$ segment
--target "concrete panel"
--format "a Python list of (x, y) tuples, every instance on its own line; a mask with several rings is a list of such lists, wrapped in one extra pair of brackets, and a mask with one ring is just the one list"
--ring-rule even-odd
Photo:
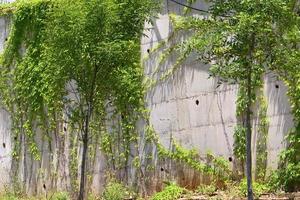
[(10, 180), (11, 158), (11, 151), (12, 147), (11, 140), (11, 135), (10, 131), (11, 127), (11, 122), (9, 116), (9, 114), (4, 110), (0, 110), (0, 178), (0, 191), (4, 189), (4, 187), (8, 185), (9, 184), (11, 179)]
[(0, 18), (0, 31), (1, 29), (0, 34), (0, 52), (3, 52), (4, 48), (4, 44), (8, 37), (9, 31), (9, 19), (5, 17), (1, 17), (3, 18)]
[(188, 149), (194, 148), (198, 150), (201, 156), (205, 156), (208, 151), (210, 151), (219, 156), (223, 156), (226, 158), (231, 157), (233, 153), (232, 150), (233, 133), (234, 123), (229, 124), (219, 124), (207, 126), (197, 127), (188, 130), (184, 130), (177, 133), (173, 133), (174, 139), (180, 143), (184, 147)]
[(189, 66), (191, 65), (184, 66), (186, 69), (186, 74), (185, 79), (187, 87), (187, 96), (194, 96), (199, 94), (200, 93), (204, 93), (208, 92), (215, 91), (217, 86), (217, 80), (212, 78), (209, 78), (208, 69), (209, 71), (209, 66), (207, 65), (203, 65), (200, 63), (193, 63), (193, 65)]
[(178, 130), (177, 115), (177, 106), (175, 101), (172, 102), (157, 104), (153, 107), (151, 109), (150, 119), (153, 126), (156, 131), (161, 134), (165, 134), (169, 132), (174, 130)]

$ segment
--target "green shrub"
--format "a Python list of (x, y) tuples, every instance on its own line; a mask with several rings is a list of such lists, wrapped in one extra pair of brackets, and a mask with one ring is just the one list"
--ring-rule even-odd
[(0, 200), (17, 200), (20, 199), (15, 196), (11, 194), (2, 194), (4, 195), (0, 195)]
[(102, 200), (123, 200), (129, 193), (126, 187), (122, 184), (115, 181), (111, 181), (113, 182), (108, 183), (102, 195)]
[(212, 195), (216, 192), (217, 188), (213, 185), (201, 185), (197, 188), (196, 192), (200, 194), (209, 195), (211, 196)]
[(152, 198), (151, 196), (150, 200), (175, 200), (181, 197), (182, 194), (186, 192), (186, 190), (173, 183), (165, 187), (163, 191), (156, 193)]
[[(40, 197), (28, 197), (25, 195), (19, 194), (15, 194), (12, 192), (6, 191), (6, 193), (2, 194), (0, 194), (0, 200), (33, 200), (44, 199)], [(63, 192), (58, 192), (53, 194), (46, 199), (51, 200), (69, 200), (71, 199), (68, 194), (69, 193)]]
[(280, 153), (280, 157), (279, 168), (275, 171), (273, 172), (269, 178), (269, 184), (272, 188), (274, 190), (283, 190), (287, 192), (295, 192), (300, 190), (300, 133), (300, 123), (297, 124), (299, 125), (295, 127), (297, 128), (291, 130), (285, 139), (288, 144), (287, 148)]
[(52, 200), (70, 200), (69, 194), (65, 192), (56, 192), (58, 193), (54, 193), (54, 195), (49, 199)]
[(4, 193), (1, 193), (0, 196), (0, 200), (16, 200), (25, 199), (24, 196), (24, 195), (19, 186), (20, 185), (15, 184), (13, 189), (6, 187), (5, 188)]
[(89, 193), (87, 199), (88, 200), (102, 200), (102, 198), (101, 197), (96, 195), (92, 193)]
[(230, 179), (232, 172), (229, 166), (229, 161), (228, 161), (223, 157), (219, 157), (214, 155), (212, 152), (208, 151), (206, 156), (209, 162), (210, 163), (208, 163), (212, 171), (213, 178), (216, 184), (217, 183), (222, 183), (223, 185)]
[(274, 190), (283, 190), (287, 192), (291, 192), (299, 190), (300, 186), (300, 163), (295, 164), (293, 163), (289, 163), (283, 168), (281, 168), (274, 172), (272, 174), (270, 178), (269, 184), (270, 186)]
[[(255, 197), (259, 197), (260, 196), (264, 193), (266, 193), (270, 191), (270, 187), (266, 184), (255, 182), (253, 180), (253, 192), (255, 196)], [(240, 195), (245, 196), (247, 195), (247, 183), (246, 179), (243, 179), (240, 183), (238, 187)]]

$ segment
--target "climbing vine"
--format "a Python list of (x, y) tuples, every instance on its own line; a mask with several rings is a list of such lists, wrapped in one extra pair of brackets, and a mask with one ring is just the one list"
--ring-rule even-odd
[[(252, 94), (251, 99), (251, 103), (256, 110), (258, 110), (256, 117), (258, 121), (257, 128), (257, 135), (256, 162), (256, 178), (260, 180), (264, 180), (266, 171), (267, 152), (266, 149), (268, 133), (269, 123), (267, 117), (267, 110), (268, 106), (266, 100), (264, 96), (263, 85), (262, 71), (258, 71), (253, 77), (254, 81), (252, 90), (257, 92)], [(245, 88), (245, 84), (240, 84), (239, 87), (236, 103), (236, 116), (238, 120), (238, 123), (235, 128), (234, 133), (234, 154), (241, 164), (241, 171), (245, 170), (244, 169), (244, 165), (246, 157), (246, 140), (245, 117), (245, 110), (247, 102), (247, 96)]]
[[(286, 60), (280, 59), (276, 59), (276, 64), (284, 67), (281, 69), (276, 69), (276, 71), (284, 82), (287, 87), (287, 93), (291, 107), (291, 111), (293, 115), (294, 123), (294, 127), (290, 130), (285, 139), (286, 146), (286, 150), (283, 151), (280, 156), (280, 165), (278, 170), (273, 181), (276, 187), (288, 191), (294, 191), (299, 189), (300, 185), (300, 176), (299, 171), (300, 167), (299, 163), (300, 159), (299, 157), (300, 153), (300, 106), (299, 102), (300, 94), (300, 75), (299, 71), (300, 67), (299, 59), (296, 58), (300, 55), (300, 51), (297, 45), (300, 40), (299, 26), (295, 26), (292, 32), (286, 35), (286, 39), (290, 46), (283, 46), (273, 53), (276, 55), (279, 54), (287, 58)], [(299, 11), (299, 6), (294, 9)]]
[(258, 136), (257, 138), (256, 157), (256, 179), (262, 181), (266, 180), (267, 162), (268, 154), (267, 147), (268, 137), (269, 125), (269, 121), (267, 117), (267, 112), (268, 106), (266, 98), (265, 98), (263, 93), (263, 89), (262, 88), (259, 92), (258, 102), (259, 106), (258, 117), (259, 122), (258, 123), (258, 128), (257, 132)]
[(155, 145), (157, 149), (158, 157), (161, 159), (169, 159), (173, 161), (176, 161), (189, 167), (193, 169), (214, 180), (214, 184), (218, 181), (224, 183), (231, 178), (231, 171), (229, 168), (229, 162), (222, 157), (216, 156), (210, 152), (206, 152), (205, 157), (200, 157), (198, 150), (194, 149), (187, 149), (183, 147), (173, 138), (171, 138), (172, 149), (168, 149), (161, 144), (159, 140), (159, 137), (155, 131), (154, 128), (148, 125), (146, 131), (146, 140), (150, 143)]

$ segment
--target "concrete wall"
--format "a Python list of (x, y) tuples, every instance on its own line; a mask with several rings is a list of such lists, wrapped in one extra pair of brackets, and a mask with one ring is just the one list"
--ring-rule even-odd
[[(233, 157), (233, 131), (237, 120), (235, 114), (236, 107), (235, 102), (238, 89), (237, 85), (222, 85), (216, 88), (218, 80), (208, 78), (208, 66), (191, 59), (182, 65), (176, 73), (167, 80), (159, 83), (149, 91), (146, 97), (147, 105), (150, 110), (151, 123), (159, 135), (162, 143), (166, 148), (170, 148), (170, 138), (173, 138), (186, 148), (196, 148), (202, 156), (209, 150), (215, 154), (226, 158)], [(22, 153), (18, 169), (21, 175), (20, 180), (25, 183), (27, 191), (31, 193), (45, 193), (44, 184), (49, 189), (67, 190), (71, 188), (70, 175), (70, 150), (71, 144), (67, 125), (62, 123), (57, 132), (51, 133), (52, 143), (44, 143), (42, 137), (38, 135), (36, 139), (42, 154), (42, 161), (34, 161), (28, 153), (25, 147), (25, 138), (13, 138), (10, 130), (11, 124), (9, 114), (2, 108), (0, 115), (0, 190), (6, 185), (11, 185), (13, 175), (10, 170), (16, 166), (12, 161), (12, 144), (15, 139), (21, 140), (22, 148)], [(265, 77), (264, 92), (268, 102), (268, 110), (267, 114), (270, 121), (267, 149), (268, 153), (268, 167), (276, 168), (278, 160), (278, 153), (284, 148), (283, 137), (293, 125), (285, 87), (274, 75), (270, 74)], [(153, 48), (160, 42), (167, 39), (172, 32), (172, 25), (169, 19), (169, 14), (173, 12), (180, 14), (184, 8), (170, 1), (165, 1), (165, 5), (158, 19), (155, 20), (153, 25), (146, 25), (145, 33), (147, 37), (142, 37), (142, 56), (148, 56), (148, 50)], [(180, 181), (188, 185), (194, 185), (201, 181), (198, 173), (171, 161), (161, 161), (155, 157), (156, 172), (151, 173), (153, 183), (148, 186), (153, 190), (159, 189), (162, 181), (166, 179), (180, 177)], [(105, 157), (101, 152), (97, 150), (95, 161), (89, 164), (93, 177), (91, 187), (93, 191), (98, 192), (102, 190), (105, 179), (106, 164)], [(150, 56), (144, 63), (145, 75), (151, 76), (158, 64), (159, 51)], [(0, 50), (2, 50), (9, 31), (9, 21), (4, 18), (0, 18)], [(160, 70), (152, 78), (157, 79), (177, 60), (173, 54), (165, 63), (160, 66)], [(253, 119), (253, 141), (254, 163), (257, 138), (257, 118)], [(198, 8), (207, 9), (207, 5), (200, 1), (193, 6)], [(150, 150), (156, 157), (155, 148)], [(134, 169), (129, 169), (130, 173), (135, 174)], [(78, 156), (82, 150), (78, 148)], [(58, 133), (63, 130), (63, 135)], [(99, 149), (98, 144), (94, 145)]]
[[(209, 66), (202, 64), (194, 59), (190, 59), (184, 63), (176, 73), (167, 80), (158, 84), (148, 94), (147, 98), (149, 107), (151, 111), (151, 121), (155, 129), (160, 135), (161, 141), (167, 148), (170, 143), (170, 137), (174, 137), (178, 141), (186, 148), (196, 148), (203, 156), (207, 151), (211, 151), (218, 155), (228, 158), (233, 156), (233, 134), (235, 125), (237, 121), (235, 114), (236, 108), (235, 102), (238, 89), (238, 85), (228, 85), (224, 84), (217, 88), (217, 80), (209, 77), (208, 70)], [(290, 108), (286, 94), (286, 88), (280, 80), (279, 82), (274, 74), (269, 74), (265, 76), (264, 91), (267, 100), (268, 106), (267, 116), (270, 122), (267, 145), (268, 157), (268, 168), (276, 168), (278, 161), (278, 154), (284, 147), (284, 143), (283, 139), (285, 135), (293, 125)], [(153, 25), (149, 25), (150, 30), (145, 33), (149, 37), (142, 38), (142, 49), (144, 57), (148, 54), (148, 50), (155, 48), (162, 41), (167, 39), (172, 34), (172, 25), (169, 18), (170, 13), (183, 14), (183, 7), (171, 1), (165, 1), (165, 8)], [(157, 60), (163, 49), (150, 53), (150, 59), (145, 60), (145, 74), (158, 80), (162, 74), (174, 64), (176, 60), (176, 56), (171, 56), (165, 63), (161, 65), (158, 73), (153, 74), (154, 70), (158, 64)], [(253, 161), (255, 164), (256, 154), (255, 155), (258, 136), (257, 129), (258, 121), (257, 117), (254, 117), (253, 124)], [(207, 6), (203, 1), (199, 1), (192, 6), (205, 10)], [(191, 14), (202, 14), (194, 10)], [(195, 101), (199, 102), (198, 106)], [(178, 1), (183, 3), (186, 1)]]
[[(4, 185), (10, 181), (10, 176), (11, 162), (12, 158), (11, 157), (12, 149), (11, 138), (12, 140), (11, 133), (11, 122), (9, 114), (5, 109), (0, 109), (0, 162), (0, 189), (2, 189)], [(3, 51), (4, 45), (3, 45), (6, 38), (7, 38), (9, 26), (8, 25), (8, 20), (5, 18), (0, 18), (0, 51)]]

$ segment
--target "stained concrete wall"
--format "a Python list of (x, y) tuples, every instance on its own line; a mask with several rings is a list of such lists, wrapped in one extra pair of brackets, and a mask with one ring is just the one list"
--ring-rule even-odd
[[(12, 160), (11, 155), (12, 151), (11, 136), (11, 122), (9, 114), (5, 109), (0, 109), (0, 178), (0, 189), (2, 189), (5, 184), (10, 182), (10, 176), (11, 162)], [(9, 26), (8, 25), (8, 19), (4, 18), (0, 18), (0, 51), (3, 51), (4, 45), (3, 45), (6, 38), (7, 38)]]
[(0, 122), (1, 120), (0, 127), (0, 145), (1, 143), (0, 150), (0, 178), (1, 176), (0, 182), (0, 186), (2, 186), (10, 181), (10, 176), (9, 178), (10, 173), (11, 157), (11, 151), (12, 147), (11, 143), (10, 126), (10, 121), (9, 116), (7, 112), (1, 109), (0, 114)]
[[(222, 85), (217, 88), (218, 79), (210, 79), (208, 75), (209, 67), (191, 59), (186, 62), (167, 80), (159, 83), (147, 93), (146, 99), (147, 105), (150, 110), (150, 121), (159, 136), (162, 143), (166, 148), (171, 148), (170, 141), (172, 137), (186, 148), (196, 148), (202, 156), (209, 150), (215, 154), (226, 158), (233, 157), (233, 131), (237, 120), (235, 114), (236, 107), (235, 102), (238, 89), (238, 85)], [(0, 115), (0, 190), (7, 185), (11, 185), (14, 174), (10, 174), (16, 165), (12, 160), (12, 144), (16, 138), (21, 141), (22, 149), (22, 155), (17, 167), (20, 175), (19, 179), (26, 185), (26, 190), (31, 193), (44, 193), (43, 185), (50, 189), (67, 190), (71, 189), (70, 170), (70, 149), (73, 145), (70, 139), (67, 124), (62, 124), (56, 132), (50, 134), (52, 143), (44, 143), (40, 133), (36, 138), (42, 156), (40, 161), (34, 161), (26, 148), (26, 137), (13, 138), (10, 131), (11, 125), (9, 114), (2, 108)], [(268, 74), (265, 78), (264, 91), (268, 104), (267, 116), (270, 121), (267, 149), (268, 153), (268, 167), (275, 168), (277, 165), (279, 152), (284, 148), (283, 137), (293, 125), (285, 87), (274, 75)], [(153, 54), (148, 55), (148, 50), (153, 48), (162, 41), (167, 39), (172, 32), (172, 25), (169, 19), (169, 14), (174, 12), (178, 14), (182, 13), (183, 7), (169, 1), (165, 1), (163, 10), (153, 25), (147, 24), (145, 28), (146, 37), (142, 37), (142, 57), (149, 56), (144, 63), (145, 75), (158, 79), (176, 60), (176, 56), (172, 55), (165, 63), (161, 65), (157, 73), (153, 74), (158, 64), (158, 58), (161, 50)], [(153, 183), (148, 186), (153, 190), (159, 189), (162, 180), (179, 177), (181, 181), (189, 185), (197, 184), (201, 180), (198, 173), (177, 163), (160, 161), (154, 148), (150, 148), (148, 152), (153, 152), (156, 169), (151, 175)], [(99, 150), (96, 143), (96, 154), (95, 161), (89, 163), (89, 168), (92, 173), (92, 190), (99, 193), (102, 189), (105, 182), (106, 158)], [(0, 49), (2, 52), (9, 30), (9, 19), (0, 18)], [(257, 139), (257, 129), (258, 119), (254, 117), (253, 124), (253, 159), (254, 163)], [(207, 5), (201, 0), (192, 6), (203, 9), (207, 9)], [(134, 169), (129, 168), (129, 173), (134, 174)], [(138, 125), (143, 129), (143, 122)], [(81, 147), (76, 154), (80, 155)]]
[[(167, 80), (156, 85), (153, 89), (149, 91), (147, 98), (149, 107), (151, 111), (151, 121), (155, 129), (160, 135), (161, 140), (165, 147), (170, 147), (170, 137), (174, 137), (178, 141), (186, 148), (196, 148), (203, 156), (208, 150), (216, 154), (228, 158), (233, 156), (233, 132), (237, 121), (235, 113), (236, 109), (235, 103), (238, 90), (238, 86), (224, 84), (217, 88), (217, 79), (209, 78), (209, 66), (202, 64), (195, 59), (191, 58), (186, 62)], [(284, 143), (283, 139), (285, 135), (293, 125), (290, 108), (286, 94), (286, 87), (277, 78), (274, 74), (265, 75), (264, 94), (266, 97), (268, 106), (267, 117), (270, 121), (267, 146), (268, 158), (268, 168), (276, 168), (278, 161), (278, 155), (284, 147)], [(145, 74), (158, 80), (164, 73), (168, 69), (176, 62), (176, 56), (171, 57), (165, 63), (161, 65), (158, 74), (154, 72), (158, 64), (159, 56), (162, 52), (163, 48), (148, 55), (148, 51), (156, 47), (161, 41), (167, 40), (172, 33), (172, 25), (170, 21), (169, 14), (174, 13), (183, 14), (183, 7), (171, 1), (165, 1), (165, 6), (163, 11), (155, 21), (153, 26), (149, 25), (150, 30), (145, 33), (148, 37), (142, 38), (142, 51), (144, 56), (151, 57), (145, 61)], [(256, 154), (256, 147), (258, 135), (257, 131), (258, 119), (256, 115), (253, 120), (253, 161), (255, 164)], [(208, 8), (204, 1), (199, 1), (192, 6), (205, 10)], [(196, 11), (192, 11), (192, 14), (202, 14)], [(184, 4), (185, 1), (178, 1)], [(199, 106), (195, 103), (199, 101)]]

